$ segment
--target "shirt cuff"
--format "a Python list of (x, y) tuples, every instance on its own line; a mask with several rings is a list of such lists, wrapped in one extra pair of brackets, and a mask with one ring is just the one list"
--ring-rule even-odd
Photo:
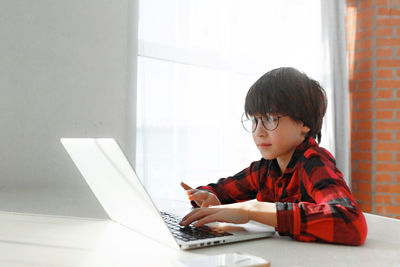
[(300, 234), (300, 211), (298, 206), (294, 203), (288, 203), (276, 202), (277, 218), (277, 224), (276, 229), (280, 234), (285, 235), (295, 236)]

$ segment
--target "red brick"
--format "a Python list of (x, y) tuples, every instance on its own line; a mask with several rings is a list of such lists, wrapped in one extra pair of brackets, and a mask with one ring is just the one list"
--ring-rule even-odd
[(378, 59), (377, 62), (377, 66), (378, 68), (385, 67), (400, 67), (400, 60), (398, 59)]
[[(376, 113), (376, 118), (379, 119), (393, 119), (393, 112), (389, 110), (377, 110)], [(386, 138), (385, 140), (387, 140)]]
[(358, 71), (354, 73), (354, 79), (357, 80), (372, 80), (373, 76), (373, 72), (371, 71)]
[(400, 100), (387, 101), (385, 100), (379, 100), (381, 101), (376, 101), (376, 108), (379, 109), (396, 109), (400, 108)]
[(354, 99), (358, 100), (359, 99), (371, 99), (373, 94), (372, 95), (372, 91), (368, 90), (362, 90), (364, 91), (360, 91), (352, 92), (351, 94), (351, 98)]
[(359, 181), (357, 186), (358, 190), (358, 191), (363, 192), (372, 192), (372, 187), (370, 182), (363, 182)]
[(375, 197), (375, 202), (378, 203), (384, 204), (388, 204), (392, 203), (392, 196), (390, 195), (385, 195), (377, 194)]
[(361, 20), (370, 19), (374, 16), (374, 9), (359, 9), (358, 13), (357, 14), (357, 20)]
[(356, 49), (359, 50), (371, 49), (372, 45), (372, 40), (370, 39), (366, 39), (368, 40), (361, 40), (357, 42), (357, 46)]
[(372, 153), (370, 152), (352, 152), (351, 155), (352, 160), (372, 160)]
[(372, 140), (373, 136), (373, 133), (371, 132), (357, 132), (353, 131), (351, 134), (351, 139), (354, 140)]
[[(383, 121), (377, 121), (376, 124), (376, 129), (379, 130), (395, 130), (399, 131), (400, 129), (400, 121), (387, 121), (389, 122)], [(358, 127), (360, 128), (360, 124)], [(359, 123), (361, 123), (360, 121)]]
[(380, 16), (393, 16), (400, 15), (400, 9), (394, 8), (389, 8), (383, 7), (385, 8), (378, 8), (378, 10), (377, 14)]
[(377, 80), (376, 83), (376, 87), (379, 88), (390, 88), (395, 89), (400, 87), (400, 80)]
[(358, 170), (363, 171), (370, 171), (372, 170), (372, 166), (370, 160), (369, 162), (365, 161), (366, 162), (362, 161), (359, 161), (358, 164)]
[(393, 53), (393, 49), (391, 48), (378, 48), (377, 50), (376, 48), (377, 57), (392, 57)]
[(390, 132), (377, 132), (376, 135), (376, 139), (380, 141), (392, 141), (393, 139), (393, 134)]
[(368, 89), (372, 89), (373, 87), (373, 81), (360, 81), (356, 83), (356, 89), (363, 90)]
[(396, 118), (399, 119), (400, 119), (400, 111), (397, 111), (396, 114)]
[[(358, 29), (362, 29), (371, 28), (373, 27), (373, 21), (372, 16), (371, 18), (367, 18), (360, 21), (361, 20), (358, 20), (357, 27)], [(389, 22), (384, 21), (380, 23), (384, 24), (381, 26), (394, 26), (392, 25), (384, 25), (388, 23)]]
[(353, 194), (354, 198), (358, 201), (371, 202), (372, 200), (372, 195), (370, 193), (354, 192)]
[(396, 182), (399, 183), (400, 183), (400, 175), (397, 175), (396, 178)]
[(396, 35), (399, 36), (400, 36), (400, 28), (397, 28)]
[(372, 66), (372, 61), (370, 60), (363, 60), (358, 62), (357, 61), (356, 67), (357, 65), (357, 70), (359, 70), (372, 69), (373, 65)]
[(396, 194), (400, 193), (400, 185), (392, 184), (378, 184), (374, 187), (376, 187), (376, 192), (383, 193), (392, 193)]
[(377, 19), (376, 23), (378, 27), (383, 26), (396, 26), (400, 25), (400, 19), (390, 18), (377, 18)]
[(355, 89), (355, 81), (351, 80), (349, 80), (349, 90), (352, 91)]
[(397, 98), (400, 98), (400, 89), (398, 89), (396, 94)]
[(359, 4), (359, 9), (361, 9), (361, 10), (369, 8), (374, 7), (374, 1), (372, 0), (368, 0), (364, 1), (357, 1)]
[(370, 119), (372, 119), (372, 111), (353, 111), (352, 113), (351, 111), (351, 116), (352, 120)]
[(376, 160), (379, 161), (392, 161), (393, 157), (392, 158), (392, 153), (388, 153), (380, 152), (381, 153), (376, 153)]
[[(385, 5), (386, 7), (387, 3), (388, 5), (387, 0), (377, 0), (377, 3), (375, 4), (380, 5)], [(392, 0), (388, 0), (390, 1)]]
[(394, 195), (394, 203), (399, 204), (400, 204), (400, 195), (396, 195), (395, 197)]
[(384, 142), (379, 142), (379, 140), (376, 144), (376, 149), (379, 151), (399, 151), (400, 149), (400, 143), (396, 142), (388, 142), (390, 143)]
[(372, 38), (373, 36), (373, 30), (371, 29), (367, 29), (362, 31), (357, 31), (356, 34), (355, 38), (357, 41), (365, 39)]
[[(379, 173), (379, 171), (396, 172), (400, 172), (400, 162), (398, 163), (377, 163), (376, 165), (376, 169)], [(359, 163), (360, 165), (360, 162)]]
[(393, 29), (391, 28), (378, 28), (376, 32), (377, 34), (377, 36), (392, 36), (393, 34)]
[(387, 78), (393, 78), (393, 70), (391, 69), (378, 69), (377, 72), (377, 77), (378, 79)]
[(351, 131), (356, 131), (356, 121), (352, 120), (351, 123)]
[(357, 144), (357, 148), (362, 151), (370, 151), (372, 148), (372, 142), (368, 141), (359, 141)]
[(388, 205), (380, 206), (382, 205), (377, 205), (376, 208), (376, 212), (379, 214), (400, 214), (400, 205)]
[[(371, 181), (372, 177), (371, 172), (364, 172), (358, 171), (353, 171), (352, 174), (352, 180), (357, 181)], [(360, 183), (358, 183), (358, 186), (360, 186)], [(354, 168), (352, 169), (354, 170)], [(362, 189), (361, 191), (363, 191)]]
[(393, 90), (392, 89), (388, 89), (384, 90), (378, 89), (376, 92), (376, 98), (392, 98), (393, 94)]
[(372, 121), (368, 120), (370, 121), (358, 121), (357, 125), (357, 129), (360, 130), (368, 130), (372, 129)]
[[(376, 41), (376, 46), (381, 47), (383, 47), (388, 46), (386, 47), (400, 46), (400, 38), (378, 38)], [(362, 49), (369, 48), (368, 44), (366, 43), (364, 44), (363, 42), (362, 47), (359, 48)], [(400, 20), (399, 21), (400, 23)]]
[(372, 80), (373, 76), (374, 75), (372, 71), (357, 71), (354, 75), (354, 79), (357, 80)]
[(358, 182), (353, 179), (355, 178), (352, 178), (351, 181), (351, 188), (352, 192), (355, 191), (357, 191), (357, 186)]
[(350, 101), (349, 106), (350, 104), (350, 112), (355, 111), (357, 111), (357, 108), (355, 104), (357, 104), (353, 102), (355, 101)]
[(393, 175), (389, 174), (384, 174), (380, 173), (382, 174), (376, 174), (376, 181), (379, 182), (389, 182), (393, 181)]
[(397, 133), (396, 136), (396, 140), (400, 140), (400, 133)]
[(359, 61), (357, 60), (368, 58), (372, 58), (373, 54), (373, 51), (371, 50), (365, 50), (367, 51), (362, 51), (358, 52), (358, 51), (354, 53), (354, 60)]
[(396, 156), (396, 161), (399, 162), (400, 162), (400, 153), (397, 153)]
[(393, 139), (393, 135), (392, 133), (384, 132), (377, 132), (376, 135), (376, 139), (380, 141), (392, 141)]
[(367, 109), (371, 109), (372, 107), (372, 101), (370, 100), (361, 100), (363, 101), (358, 101), (358, 105), (357, 106), (359, 110)]

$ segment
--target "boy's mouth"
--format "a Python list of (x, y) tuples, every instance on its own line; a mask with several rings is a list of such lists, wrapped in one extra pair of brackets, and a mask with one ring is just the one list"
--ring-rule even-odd
[(270, 144), (265, 143), (261, 143), (256, 145), (260, 148), (264, 148), (269, 147), (272, 145)]

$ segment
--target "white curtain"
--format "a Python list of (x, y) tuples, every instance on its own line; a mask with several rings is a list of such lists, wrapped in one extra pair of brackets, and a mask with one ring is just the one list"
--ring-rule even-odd
[[(251, 162), (261, 158), (252, 140), (251, 134), (244, 131), (240, 122), (240, 117), (244, 110), (244, 100), (249, 87), (264, 73), (274, 68), (285, 66), (291, 66), (303, 71), (323, 85), (327, 92), (329, 101), (333, 100), (332, 65), (332, 56), (327, 36), (323, 31), (321, 0), (250, 1), (242, 0), (144, 0), (139, 3), (139, 29), (137, 137), (136, 171), (152, 195), (183, 200), (185, 196), (178, 183), (182, 180), (193, 186), (209, 183), (236, 173), (249, 166)], [(335, 154), (334, 105), (330, 104), (324, 121), (321, 145)]]

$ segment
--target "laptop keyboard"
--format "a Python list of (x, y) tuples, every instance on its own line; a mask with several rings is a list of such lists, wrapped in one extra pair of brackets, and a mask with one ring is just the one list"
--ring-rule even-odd
[(196, 227), (192, 225), (184, 226), (178, 225), (182, 218), (172, 214), (165, 212), (159, 212), (166, 223), (174, 237), (180, 240), (185, 241), (191, 241), (195, 240), (213, 238), (232, 235), (233, 234), (220, 230), (214, 230), (207, 226)]

